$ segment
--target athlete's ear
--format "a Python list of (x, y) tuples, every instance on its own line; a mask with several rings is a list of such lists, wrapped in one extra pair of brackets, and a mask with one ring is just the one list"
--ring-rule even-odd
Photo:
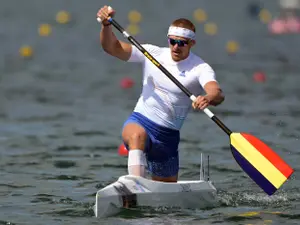
[(195, 45), (196, 43), (196, 41), (194, 40), (189, 41), (191, 42), (191, 47)]

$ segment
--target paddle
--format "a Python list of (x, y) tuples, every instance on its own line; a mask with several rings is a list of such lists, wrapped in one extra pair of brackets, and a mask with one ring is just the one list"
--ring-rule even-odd
[[(269, 195), (271, 195), (276, 192), (291, 175), (295, 171), (286, 163), (269, 147), (263, 142), (254, 136), (250, 134), (233, 132), (223, 124), (221, 120), (214, 115), (207, 107), (202, 111), (209, 117), (230, 137), (230, 145), (232, 154), (236, 161), (240, 166), (248, 175), (251, 178)], [(197, 98), (186, 88), (165, 68), (145, 49), (112, 18), (109, 18), (108, 21), (130, 41), (134, 45), (158, 68), (171, 80), (194, 102)], [(101, 22), (100, 18), (97, 18), (98, 22)]]

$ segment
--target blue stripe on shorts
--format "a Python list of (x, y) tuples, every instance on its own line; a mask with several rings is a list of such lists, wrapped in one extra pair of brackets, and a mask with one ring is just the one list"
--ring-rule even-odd
[[(129, 123), (137, 123), (145, 129), (147, 133), (148, 137), (146, 142), (145, 153), (146, 153), (147, 165), (149, 172), (153, 175), (161, 177), (168, 177), (177, 175), (179, 170), (179, 164), (178, 147), (180, 139), (180, 131), (161, 126), (148, 119), (148, 118), (137, 112), (133, 112), (125, 122), (123, 127)], [(128, 146), (125, 142), (124, 144), (128, 150)]]

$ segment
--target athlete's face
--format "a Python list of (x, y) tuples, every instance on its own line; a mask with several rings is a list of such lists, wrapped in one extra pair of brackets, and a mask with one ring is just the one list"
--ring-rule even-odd
[(174, 36), (170, 35), (168, 38), (169, 45), (171, 52), (172, 59), (177, 62), (186, 59), (188, 56), (191, 48), (195, 43), (195, 41), (193, 40), (182, 37)]

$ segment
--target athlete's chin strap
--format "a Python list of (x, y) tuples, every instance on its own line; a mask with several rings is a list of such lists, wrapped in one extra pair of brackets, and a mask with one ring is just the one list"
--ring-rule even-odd
[(133, 149), (129, 151), (128, 158), (128, 171), (129, 175), (133, 175), (138, 176), (145, 177), (145, 172), (146, 160), (145, 155), (143, 151), (138, 149)]

